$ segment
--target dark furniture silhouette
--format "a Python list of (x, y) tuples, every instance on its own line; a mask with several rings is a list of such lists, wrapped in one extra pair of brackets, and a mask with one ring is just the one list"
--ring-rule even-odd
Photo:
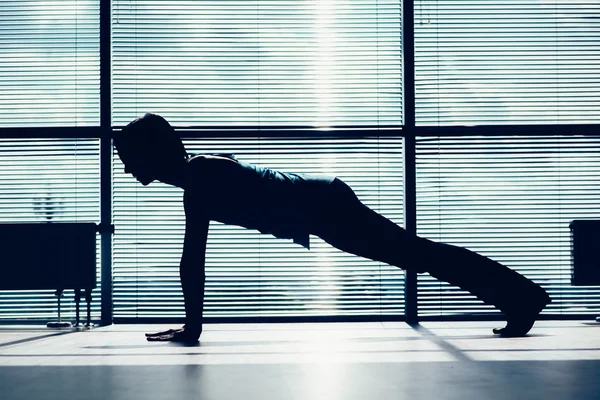
[(76, 325), (79, 325), (79, 305), (82, 289), (87, 303), (87, 325), (90, 326), (90, 314), (92, 291), (96, 286), (96, 234), (99, 225), (92, 223), (2, 223), (0, 227), (0, 290), (33, 290), (54, 289), (58, 298), (58, 308), (59, 324), (54, 326), (60, 326), (60, 298), (65, 289), (74, 289), (76, 306)]
[[(572, 255), (573, 268), (572, 273), (572, 284), (578, 286), (596, 286), (600, 285), (600, 220), (573, 220), (570, 225), (571, 233)], [(600, 316), (595, 319), (600, 322)]]
[(589, 286), (590, 285), (600, 285), (600, 220), (575, 220), (570, 223), (572, 242), (572, 254), (573, 264), (572, 283), (575, 285)]

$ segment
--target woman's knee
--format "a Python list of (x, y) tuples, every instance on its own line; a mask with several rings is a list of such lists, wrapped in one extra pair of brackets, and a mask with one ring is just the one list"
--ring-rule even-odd
[(432, 241), (418, 236), (407, 235), (403, 255), (407, 266), (406, 270), (412, 270), (418, 273), (430, 272), (439, 262), (436, 258), (439, 252), (438, 243)]

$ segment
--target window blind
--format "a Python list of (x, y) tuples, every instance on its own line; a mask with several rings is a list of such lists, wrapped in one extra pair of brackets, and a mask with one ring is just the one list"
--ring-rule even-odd
[[(99, 223), (99, 139), (0, 139), (0, 223), (19, 223), (90, 222)], [(15, 291), (1, 290), (0, 295), (0, 321), (31, 320), (51, 321), (57, 319), (57, 301), (53, 290), (33, 291)], [(61, 305), (61, 316), (68, 320), (73, 320), (75, 315), (75, 306), (72, 290), (66, 290)], [(99, 297), (100, 270), (99, 259), (99, 235), (97, 241), (97, 257), (98, 289), (93, 290), (92, 319), (99, 319), (100, 306)], [(3, 265), (4, 273), (9, 273), (11, 268), (21, 268), (14, 265)], [(82, 307), (82, 320), (85, 316), (85, 308)]]
[(1, 0), (0, 5), (0, 127), (47, 126), (90, 126), (99, 124), (99, 0), (75, 0), (47, 1), (37, 0), (21, 1)]
[[(467, 247), (515, 269), (546, 288), (553, 300), (544, 313), (549, 314), (599, 314), (600, 310), (600, 287), (575, 287), (571, 285), (571, 244), (569, 224), (573, 219), (600, 219), (600, 137), (559, 136), (555, 137), (507, 137), (422, 137), (417, 140), (417, 222), (419, 235), (435, 240)], [(419, 276), (419, 314), (425, 316), (443, 316), (493, 313), (493, 309), (455, 287), (441, 283), (424, 274)]]
[(600, 2), (584, 0), (559, 1), (555, 0), (416, 0), (415, 5), (415, 62), (416, 118), (417, 125), (449, 125), (598, 123), (600, 119)]
[[(400, 269), (338, 251), (316, 237), (311, 237), (311, 251), (287, 241), (252, 230), (211, 222), (207, 246), (205, 315), (218, 318), (280, 316), (404, 315), (404, 273)], [(184, 237), (183, 190), (155, 182), (145, 188), (123, 172), (123, 165), (115, 155), (114, 176), (114, 312), (115, 318), (184, 317), (178, 269)], [(338, 176), (352, 186), (362, 202), (402, 225), (403, 211), (402, 138), (338, 139), (313, 139), (215, 138), (185, 141), (188, 151), (203, 153), (234, 153), (238, 159), (258, 165), (296, 173), (323, 173)]]
[(124, 125), (136, 116), (148, 111), (159, 113), (177, 126), (299, 126), (398, 125), (402, 123), (401, 17), (400, 0), (314, 0), (310, 1), (238, 0), (203, 1), (189, 0), (156, 1), (148, 0), (112, 0), (112, 75), (113, 125)]

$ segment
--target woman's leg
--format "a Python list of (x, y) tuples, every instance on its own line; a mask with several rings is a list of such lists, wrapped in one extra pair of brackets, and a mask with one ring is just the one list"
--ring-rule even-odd
[(320, 237), (328, 243), (337, 248), (346, 252), (399, 267), (404, 269), (422, 272), (426, 271), (423, 261), (415, 257), (420, 253), (413, 250), (420, 238), (409, 234), (403, 228), (366, 206), (359, 200), (351, 188), (342, 181), (336, 178), (329, 189), (311, 222), (312, 229), (311, 233)]
[(405, 230), (361, 203), (350, 187), (337, 178), (332, 184), (329, 192), (316, 214), (313, 233), (340, 250), (399, 267), (403, 269), (429, 273), (434, 277), (452, 284), (470, 292), (486, 303), (494, 305), (504, 312), (509, 322), (506, 328), (495, 332), (507, 335), (523, 335), (530, 329), (538, 314), (550, 301), (546, 292), (540, 287), (523, 276), (495, 261), (464, 248), (447, 244), (435, 242), (409, 234)]

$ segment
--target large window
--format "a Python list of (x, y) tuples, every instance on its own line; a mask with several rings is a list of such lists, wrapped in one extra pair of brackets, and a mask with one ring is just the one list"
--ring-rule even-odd
[[(33, 222), (64, 221), (98, 222), (110, 215), (116, 228), (113, 240), (105, 241), (104, 271), (113, 271), (114, 316), (117, 320), (184, 316), (178, 273), (184, 230), (182, 191), (159, 183), (144, 188), (123, 172), (121, 161), (110, 150), (108, 135), (147, 111), (163, 115), (184, 135), (189, 152), (234, 153), (241, 160), (290, 172), (324, 173), (344, 178), (365, 203), (400, 225), (415, 222), (412, 207), (406, 207), (410, 221), (404, 221), (404, 155), (416, 150), (416, 225), (421, 236), (470, 248), (514, 268), (546, 287), (554, 299), (546, 314), (598, 314), (600, 290), (571, 286), (570, 220), (599, 218), (600, 139), (589, 124), (600, 124), (600, 3), (587, 0), (415, 0), (413, 21), (403, 21), (402, 0), (61, 0), (2, 0), (0, 12), (0, 222)], [(244, 229), (211, 223), (208, 243), (206, 315), (214, 317), (278, 316), (401, 316), (404, 311), (404, 272), (396, 268), (339, 252), (313, 236), (310, 252), (290, 242)], [(419, 314), (434, 318), (496, 312), (456, 288), (422, 275), (418, 279)], [(0, 293), (0, 320), (53, 318), (55, 310), (53, 292), (4, 292)], [(448, 136), (474, 124), (479, 136)], [(576, 125), (577, 136), (568, 130), (553, 137), (543, 129), (570, 129), (566, 124)], [(408, 41), (414, 26), (414, 55), (402, 53)], [(404, 61), (414, 62), (414, 76), (403, 74)], [(411, 108), (413, 93), (402, 93), (415, 85), (415, 109)], [(402, 135), (417, 136), (416, 149)], [(514, 125), (527, 125), (512, 137)], [(89, 138), (94, 129), (105, 137)], [(67, 302), (65, 312), (72, 313), (74, 304)], [(76, 128), (63, 136), (62, 127)], [(101, 312), (94, 302), (94, 317)]]
[(415, 0), (415, 54), (416, 120), (418, 125), (527, 124), (600, 123), (600, 2), (587, 0), (504, 0), (500, 1), (478, 0)]

